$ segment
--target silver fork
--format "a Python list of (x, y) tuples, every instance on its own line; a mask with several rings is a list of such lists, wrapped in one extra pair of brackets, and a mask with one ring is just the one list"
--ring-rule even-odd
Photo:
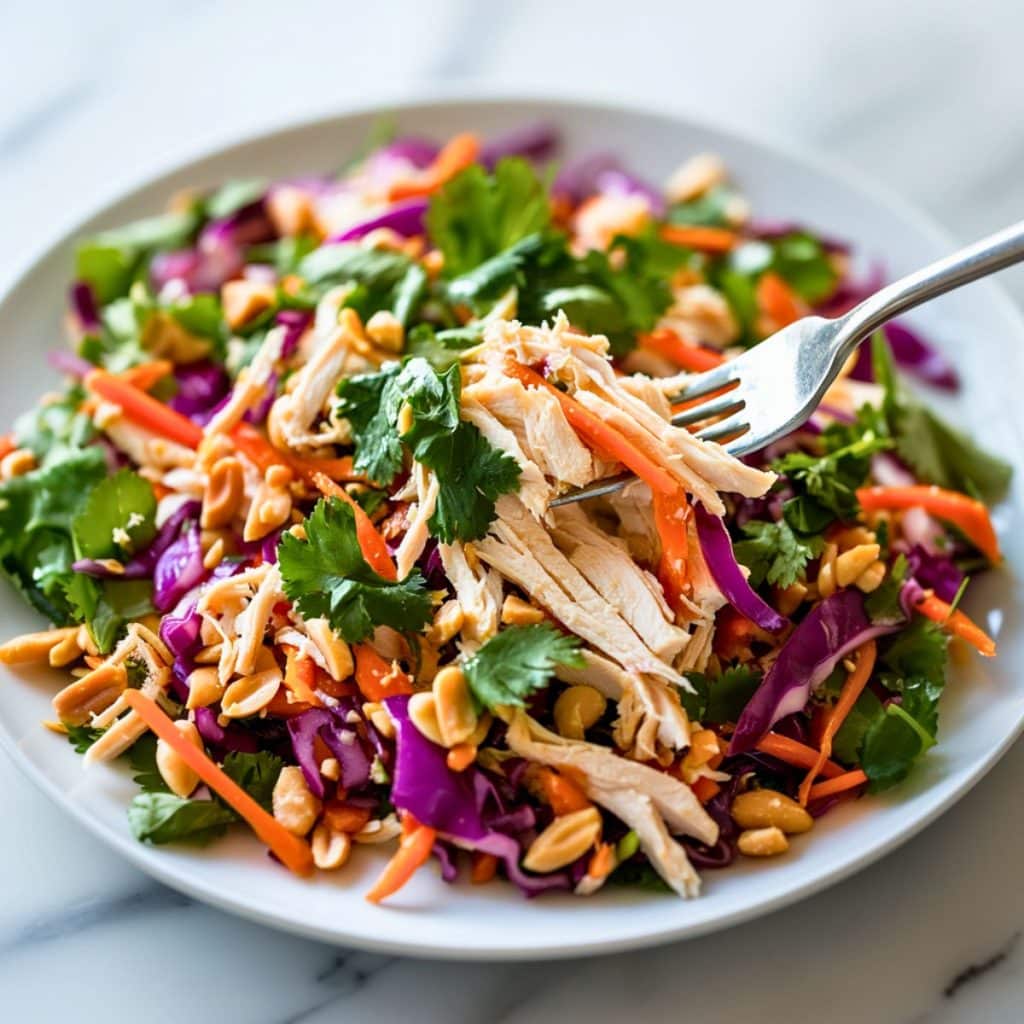
[[(705, 400), (671, 418), (674, 425), (686, 427), (714, 420), (695, 434), (701, 440), (725, 442), (726, 450), (735, 456), (753, 452), (786, 435), (808, 419), (858, 343), (889, 320), (933, 298), (1024, 260), (1024, 220), (885, 286), (840, 317), (829, 319), (813, 316), (798, 320), (738, 357), (691, 379), (677, 401)], [(553, 507), (615, 492), (635, 478), (627, 473), (567, 493), (550, 502)]]

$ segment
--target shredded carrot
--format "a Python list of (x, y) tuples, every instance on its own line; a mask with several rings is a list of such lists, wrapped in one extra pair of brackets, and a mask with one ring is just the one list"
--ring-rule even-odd
[(591, 807), (592, 803), (580, 787), (567, 776), (547, 767), (539, 767), (533, 776), (541, 790), (543, 797), (552, 808), (557, 817)]
[(354, 470), (352, 458), (348, 456), (320, 459), (307, 458), (277, 449), (252, 425), (242, 421), (231, 430), (231, 436), (237, 448), (263, 472), (275, 465), (286, 465), (298, 476), (315, 486), (314, 475), (319, 472), (334, 481), (353, 482), (365, 482), (365, 477)]
[(658, 328), (651, 332), (638, 335), (638, 343), (641, 348), (656, 353), (683, 370), (699, 373), (715, 368), (725, 361), (724, 357), (715, 350), (685, 341), (671, 328)]
[(734, 232), (724, 228), (693, 225), (663, 225), (660, 230), (660, 235), (663, 240), (675, 245), (711, 253), (725, 253), (735, 247), (740, 237)]
[(354, 511), (357, 537), (366, 563), (380, 576), (391, 581), (397, 580), (397, 570), (384, 538), (378, 531), (361, 506), (350, 497), (346, 491), (322, 473), (316, 471), (313, 475), (313, 483), (326, 496), (339, 498), (347, 503)]
[(761, 276), (756, 287), (755, 296), (758, 308), (772, 323), (775, 329), (779, 330), (801, 318), (805, 313), (803, 303), (790, 286), (781, 276), (769, 270)]
[(268, 715), (284, 718), (290, 718), (309, 710), (314, 705), (304, 702), (290, 699), (290, 692), (286, 686), (282, 685), (264, 709)]
[(472, 884), (484, 884), (492, 880), (496, 875), (498, 864), (498, 858), (493, 854), (476, 851), (472, 854), (472, 863), (470, 877)]
[(606, 878), (616, 866), (615, 850), (612, 844), (606, 843), (600, 843), (589, 860), (586, 875), (594, 880)]
[(355, 660), (355, 678), (357, 686), (365, 699), (378, 702), (388, 697), (413, 693), (411, 678), (385, 659), (368, 643), (361, 643), (354, 646)]
[[(428, 859), (435, 843), (437, 834), (435, 829), (420, 824), (407, 812), (403, 824), (403, 833), (398, 849), (376, 882), (366, 894), (366, 899), (373, 903), (377, 903), (396, 892), (406, 884), (412, 876)], [(411, 818), (411, 824), (406, 824)]]
[(203, 752), (189, 742), (153, 700), (134, 689), (124, 690), (123, 698), (153, 732), (171, 748), (201, 780), (243, 818), (280, 861), (297, 875), (309, 875), (313, 868), (312, 855), (308, 844), (288, 831), (252, 797), (228, 776)]
[(371, 812), (369, 808), (353, 806), (337, 799), (326, 801), (323, 810), (323, 820), (333, 831), (351, 834), (359, 832), (371, 818)]
[(862, 488), (856, 491), (858, 502), (865, 511), (894, 510), (921, 507), (931, 514), (956, 526), (989, 561), (995, 564), (1002, 560), (998, 540), (987, 508), (983, 503), (962, 493), (933, 486), (917, 485), (888, 487), (876, 486)]
[(11, 433), (0, 436), (0, 458), (4, 457), (17, 449), (17, 445), (13, 434), (9, 434)]
[(148, 393), (158, 382), (172, 373), (175, 365), (168, 360), (154, 360), (130, 368), (118, 374), (122, 381)]
[(314, 691), (316, 680), (316, 665), (309, 657), (300, 656), (296, 648), (286, 645), (286, 668), (283, 680), (284, 686), (300, 701), (312, 706), (322, 706), (322, 701)]
[(453, 772), (461, 772), (467, 769), (476, 760), (477, 748), (475, 744), (467, 743), (460, 743), (452, 747), (448, 752), (446, 758), (447, 767)]
[(389, 188), (388, 199), (393, 202), (400, 200), (430, 195), (439, 189), (458, 173), (474, 162), (477, 158), (480, 146), (479, 139), (473, 133), (463, 133), (453, 137), (440, 151), (429, 166), (407, 177), (393, 182)]
[(678, 486), (672, 494), (666, 495), (653, 491), (653, 506), (655, 526), (661, 543), (661, 554), (657, 569), (657, 576), (670, 607), (679, 614), (685, 610), (684, 599), (691, 589), (688, 574), (688, 524), (692, 511), (683, 488)]
[(859, 768), (841, 774), (824, 782), (819, 783), (811, 787), (809, 794), (809, 803), (844, 792), (862, 785), (869, 781), (865, 772)]
[(87, 390), (120, 407), (126, 417), (136, 424), (162, 436), (192, 449), (198, 448), (203, 436), (203, 431), (199, 426), (140, 389), (105, 370), (95, 369), (86, 375), (84, 383)]
[(680, 485), (665, 469), (658, 465), (630, 441), (623, 433), (607, 424), (573, 398), (556, 388), (530, 367), (510, 360), (506, 365), (506, 372), (527, 386), (545, 388), (557, 398), (569, 423), (585, 442), (605, 460), (620, 462), (648, 484), (653, 491), (671, 495)]
[[(817, 765), (819, 752), (813, 748), (783, 735), (769, 732), (756, 744), (756, 749), (795, 767), (810, 769)], [(833, 778), (843, 774), (844, 769), (834, 761), (826, 760), (818, 772), (828, 778)]]
[(996, 656), (996, 642), (980, 627), (959, 609), (953, 610), (949, 604), (931, 593), (918, 601), (915, 607), (921, 614), (938, 624), (949, 633), (959, 637), (974, 647), (985, 657)]
[(691, 787), (692, 791), (701, 804), (705, 804), (721, 791), (721, 787), (715, 780), (702, 776), (695, 780)]
[(810, 792), (816, 779), (831, 756), (833, 739), (859, 698), (869, 680), (875, 664), (877, 648), (875, 642), (871, 640), (864, 644), (859, 650), (855, 667), (846, 680), (835, 705), (825, 722), (820, 741), (817, 761), (809, 770), (799, 789), (799, 799), (803, 807), (807, 805)]
[(716, 618), (716, 626), (712, 643), (714, 653), (724, 661), (749, 660), (751, 655), (751, 645), (757, 634), (757, 627), (749, 619), (728, 606), (721, 609)]

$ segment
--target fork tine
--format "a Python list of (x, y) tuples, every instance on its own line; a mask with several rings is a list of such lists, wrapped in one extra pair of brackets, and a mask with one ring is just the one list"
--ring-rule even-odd
[(731, 392), (715, 400), (686, 410), (672, 417), (671, 421), (674, 426), (681, 427), (716, 417), (731, 415), (744, 409), (746, 405), (745, 399), (736, 397), (736, 392)]
[(727, 438), (736, 440), (740, 438), (736, 435), (742, 435), (750, 430), (750, 425), (741, 412), (700, 432), (695, 436), (702, 441), (716, 442)]
[(732, 360), (713, 369), (700, 374), (690, 379), (676, 401), (687, 401), (698, 398), (738, 381), (737, 373)]

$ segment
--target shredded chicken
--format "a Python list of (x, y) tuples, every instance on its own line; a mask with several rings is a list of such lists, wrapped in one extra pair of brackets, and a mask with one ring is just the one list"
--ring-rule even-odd
[(247, 412), (264, 396), (271, 381), (275, 366), (281, 357), (282, 347), (287, 331), (283, 326), (269, 331), (249, 365), (240, 371), (227, 403), (214, 415), (204, 429), (204, 434), (207, 438), (226, 433), (239, 423)]
[(408, 517), (406, 532), (395, 554), (398, 578), (403, 580), (412, 569), (415, 563), (424, 551), (429, 535), (428, 522), (435, 512), (439, 491), (438, 478), (421, 464), (415, 463), (412, 475), (415, 484), (417, 500)]
[(502, 583), (499, 575), (480, 566), (474, 554), (471, 560), (468, 548), (460, 542), (449, 544), (440, 544), (438, 548), (446, 576), (452, 584), (463, 615), (461, 634), (463, 650), (470, 653), (497, 632), (502, 600)]
[(687, 785), (667, 774), (618, 756), (606, 748), (583, 742), (565, 739), (545, 729), (523, 712), (518, 710), (510, 717), (507, 740), (510, 749), (528, 760), (573, 772), (590, 798), (613, 813), (637, 832), (643, 850), (668, 884), (683, 897), (697, 896), (700, 882), (681, 845), (670, 838), (672, 834), (687, 834), (711, 846), (718, 841), (718, 828)]

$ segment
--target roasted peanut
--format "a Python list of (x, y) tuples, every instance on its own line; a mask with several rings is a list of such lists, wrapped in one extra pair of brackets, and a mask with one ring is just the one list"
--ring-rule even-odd
[(404, 330), (402, 324), (392, 312), (385, 310), (380, 310), (372, 315), (366, 324), (366, 332), (369, 338), (376, 346), (389, 352), (396, 353), (401, 352), (404, 344)]
[(30, 449), (17, 449), (10, 452), (0, 460), (0, 480), (7, 481), (25, 474), (33, 470), (36, 464), (35, 457)]
[(808, 595), (808, 587), (799, 580), (787, 587), (777, 591), (775, 606), (781, 615), (788, 616), (795, 612)]
[(454, 664), (441, 669), (435, 678), (432, 687), (436, 717), (443, 744), (448, 747), (465, 742), (473, 733), (477, 724), (477, 718), (462, 669)]
[(769, 789), (754, 789), (741, 794), (734, 799), (731, 808), (732, 817), (742, 829), (755, 829), (767, 827), (776, 827), (788, 834), (796, 834), (806, 832), (812, 828), (813, 820), (808, 812), (795, 801), (786, 795)]
[(276, 290), (274, 285), (244, 279), (225, 282), (221, 290), (221, 300), (225, 319), (233, 331), (237, 329), (272, 306), (276, 298)]
[(464, 620), (464, 614), (460, 605), (457, 600), (448, 600), (441, 605), (436, 614), (428, 634), (429, 642), (439, 647), (447, 643), (455, 637), (462, 628)]
[(553, 713), (557, 730), (563, 737), (580, 740), (584, 738), (586, 730), (592, 727), (604, 714), (607, 704), (606, 698), (593, 687), (586, 685), (574, 685), (569, 687), (560, 694), (555, 703)]
[(880, 551), (880, 546), (876, 543), (859, 544), (837, 556), (835, 563), (835, 575), (838, 586), (845, 587), (854, 583), (878, 558)]
[(189, 710), (202, 707), (206, 707), (218, 701), (225, 692), (225, 686), (220, 680), (217, 667), (213, 664), (208, 665), (204, 664), (189, 674), (187, 682), (189, 690), (186, 706)]
[(214, 569), (222, 561), (225, 554), (225, 543), (223, 537), (217, 537), (207, 550), (203, 557), (203, 566), (207, 571)]
[(693, 200), (726, 180), (727, 171), (724, 162), (716, 154), (702, 153), (690, 158), (672, 174), (665, 186), (665, 194), (670, 201), (675, 203)]
[(412, 695), (407, 706), (410, 719), (419, 732), (426, 738), (439, 745), (444, 747), (444, 742), (441, 735), (435, 700), (433, 692), (420, 692)]
[(743, 855), (755, 857), (766, 857), (779, 855), (786, 852), (789, 846), (786, 836), (778, 827), (771, 826), (744, 831), (738, 836), (737, 847)]
[(0, 664), (47, 663), (50, 650), (70, 637), (76, 637), (79, 627), (68, 627), (26, 634), (13, 638), (0, 646)]
[(231, 523), (238, 511), (244, 492), (244, 478), (241, 463), (235, 458), (230, 456), (219, 459), (211, 468), (203, 497), (200, 525), (205, 529), (224, 527)]
[[(194, 790), (199, 780), (198, 776), (175, 750), (162, 739), (158, 739), (156, 751), (156, 765), (160, 775), (173, 793), (180, 797), (188, 797)], [(179, 720), (173, 724), (187, 741), (202, 752), (203, 743), (195, 724), (189, 721)]]
[(307, 620), (305, 624), (307, 634), (324, 658), (328, 674), (336, 681), (340, 682), (350, 677), (354, 669), (354, 661), (348, 644), (335, 633), (325, 618)]
[(566, 866), (576, 860), (595, 844), (600, 839), (602, 824), (600, 815), (595, 807), (589, 807), (556, 818), (532, 843), (523, 860), (523, 866), (532, 871), (542, 873), (550, 872)]
[(886, 568), (883, 562), (877, 561), (870, 566), (856, 579), (855, 584), (863, 593), (870, 593), (878, 589), (885, 577)]
[(80, 630), (75, 630), (73, 634), (62, 639), (50, 649), (48, 656), (49, 664), (53, 667), (64, 667), (81, 658), (83, 652), (79, 642)]
[(289, 521), (292, 509), (292, 498), (289, 487), (292, 477), (286, 467), (272, 466), (267, 470), (264, 480), (257, 489), (252, 501), (243, 530), (243, 540), (249, 542), (261, 539), (273, 530)]
[(822, 599), (830, 597), (837, 588), (835, 562), (836, 564), (837, 548), (834, 543), (826, 542), (820, 560), (818, 574), (816, 582), (818, 593)]
[(352, 839), (347, 833), (334, 831), (324, 824), (318, 824), (314, 830), (311, 841), (311, 850), (315, 866), (322, 870), (335, 870), (343, 866), (348, 860), (351, 851)]
[(258, 713), (273, 699), (282, 681), (282, 672), (276, 665), (240, 678), (231, 683), (224, 691), (221, 702), (221, 714), (228, 718), (240, 718), (249, 717)]
[(93, 715), (104, 710), (116, 701), (127, 686), (127, 674), (124, 665), (104, 663), (91, 672), (70, 684), (55, 695), (51, 704), (60, 721), (74, 725), (87, 724)]
[(512, 625), (524, 625), (540, 623), (545, 619), (544, 612), (515, 595), (510, 594), (504, 600), (501, 611), (501, 620), (503, 624)]
[(307, 835), (316, 822), (322, 807), (321, 801), (309, 790), (301, 769), (296, 766), (285, 766), (280, 773), (272, 794), (272, 805), (274, 817), (292, 834), (301, 837)]

